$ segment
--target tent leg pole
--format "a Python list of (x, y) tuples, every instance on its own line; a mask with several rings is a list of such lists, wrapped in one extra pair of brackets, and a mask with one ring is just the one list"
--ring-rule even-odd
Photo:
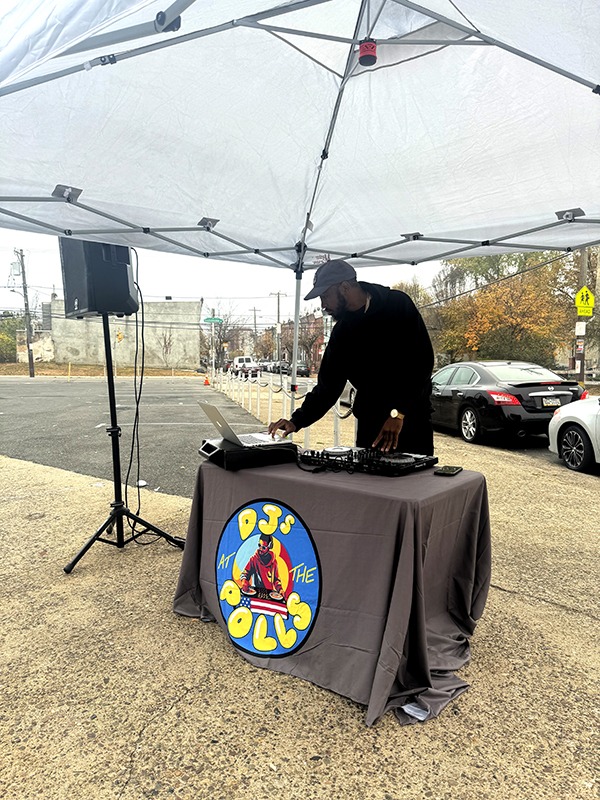
[(291, 403), (290, 416), (294, 412), (295, 406), (295, 395), (297, 391), (297, 374), (298, 352), (299, 328), (301, 289), (301, 285), (303, 270), (300, 262), (295, 271), (296, 280), (295, 293), (294, 335), (293, 340), (293, 353), (292, 360), (291, 383), (290, 389), (291, 393)]

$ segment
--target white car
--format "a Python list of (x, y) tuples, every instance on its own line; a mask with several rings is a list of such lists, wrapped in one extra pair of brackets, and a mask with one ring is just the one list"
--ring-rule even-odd
[(593, 396), (586, 399), (573, 402), (559, 408), (555, 412), (549, 424), (548, 432), (550, 443), (549, 447), (550, 451), (557, 454), (569, 469), (582, 472), (591, 472), (594, 466), (600, 464), (600, 397)]
[(233, 359), (231, 370), (235, 375), (239, 375), (240, 373), (254, 377), (259, 373), (260, 369), (259, 365), (254, 360), (251, 356), (238, 356)]

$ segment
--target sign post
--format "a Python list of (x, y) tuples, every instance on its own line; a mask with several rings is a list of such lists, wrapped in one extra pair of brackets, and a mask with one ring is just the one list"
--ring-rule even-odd
[(592, 291), (587, 286), (583, 286), (577, 293), (575, 299), (575, 305), (577, 309), (579, 317), (591, 317), (595, 306), (595, 297)]
[(578, 320), (576, 324), (576, 335), (577, 337), (575, 345), (575, 367), (578, 373), (578, 381), (583, 386), (585, 382), (585, 332), (586, 322), (580, 318), (587, 318), (592, 316), (595, 303), (595, 298), (593, 293), (585, 284), (577, 293), (575, 299), (575, 304), (578, 314)]
[(215, 370), (215, 349), (214, 328), (214, 324), (223, 324), (223, 319), (218, 317), (212, 316), (204, 319), (204, 323), (211, 324), (211, 355), (212, 375), (212, 379), (214, 382)]

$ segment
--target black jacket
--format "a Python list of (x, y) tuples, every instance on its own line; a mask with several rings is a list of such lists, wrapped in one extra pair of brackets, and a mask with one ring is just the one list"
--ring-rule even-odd
[(379, 431), (393, 407), (413, 419), (426, 420), (430, 415), (431, 377), (434, 359), (432, 345), (422, 317), (411, 299), (406, 293), (379, 285), (360, 282), (360, 286), (371, 295), (369, 308), (350, 313), (335, 324), (320, 367), (317, 385), (305, 398), (301, 407), (293, 413), (291, 420), (298, 430), (311, 424), (322, 417), (338, 400), (348, 379), (356, 389), (354, 413), (358, 420)]

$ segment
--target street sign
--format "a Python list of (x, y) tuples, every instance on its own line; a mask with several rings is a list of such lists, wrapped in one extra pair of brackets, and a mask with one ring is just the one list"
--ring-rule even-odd
[(592, 316), (593, 311), (595, 304), (595, 297), (591, 290), (586, 285), (577, 292), (575, 299), (575, 303), (579, 316)]
[(204, 319), (204, 323), (210, 323), (219, 324), (223, 322), (223, 319), (218, 317), (210, 317)]

